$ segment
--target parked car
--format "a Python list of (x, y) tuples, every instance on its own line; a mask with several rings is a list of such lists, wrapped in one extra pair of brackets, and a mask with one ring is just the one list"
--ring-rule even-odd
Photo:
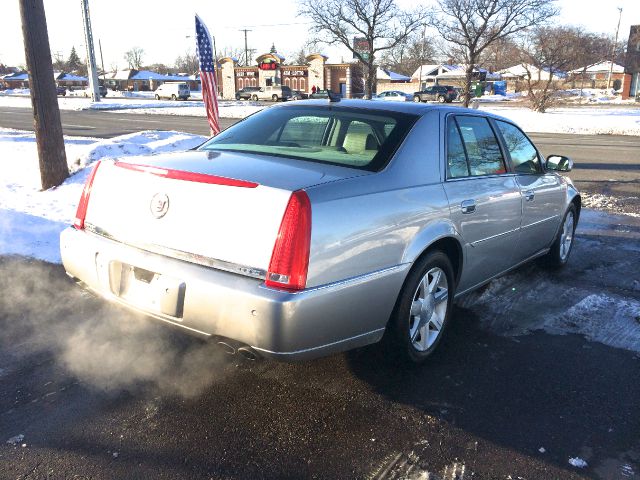
[(411, 101), (414, 95), (399, 91), (386, 91), (372, 97), (372, 100), (379, 101)]
[(236, 100), (250, 100), (252, 94), (259, 91), (261, 87), (244, 87), (236, 92), (235, 96)]
[(155, 91), (154, 99), (159, 100), (165, 98), (170, 99), (176, 101), (178, 98), (182, 100), (187, 100), (190, 96), (190, 89), (188, 84), (183, 82), (169, 82), (161, 84)]
[[(102, 98), (106, 97), (108, 92), (106, 87), (100, 84), (99, 89), (99, 93)], [(88, 87), (83, 90), (82, 90), (84, 97), (91, 97), (93, 93), (91, 88), (89, 87)]]
[(306, 93), (299, 90), (292, 90), (292, 95), (290, 99), (291, 100), (297, 100), (308, 99), (309, 95)]
[(436, 349), (451, 319), (454, 300), (525, 262), (544, 255), (552, 266), (562, 267), (569, 260), (581, 206), (580, 196), (570, 179), (557, 173), (571, 171), (571, 159), (553, 154), (545, 161), (528, 137), (510, 120), (476, 110), (410, 103), (351, 100), (331, 102), (309, 100), (269, 107), (235, 124), (193, 151), (105, 160), (96, 164), (87, 179), (73, 225), (61, 233), (61, 258), (68, 274), (104, 297), (205, 338), (222, 340), (229, 349), (251, 357), (262, 355), (286, 360), (309, 359), (381, 341), (409, 361), (421, 363)]
[(308, 95), (309, 99), (328, 99), (331, 92), (329, 90), (319, 89), (315, 91), (317, 92), (313, 92)]
[(290, 87), (286, 86), (264, 86), (266, 87), (261, 87), (256, 91), (251, 93), (251, 99), (255, 101), (262, 100), (270, 100), (276, 102), (281, 100), (284, 101), (290, 99), (292, 96), (292, 91)]
[(66, 88), (61, 86), (56, 86), (56, 93), (57, 95), (66, 96), (66, 92), (67, 92)]
[(424, 90), (416, 92), (413, 95), (414, 102), (438, 101), (440, 103), (450, 103), (456, 99), (457, 95), (455, 88), (451, 86), (439, 85), (425, 88)]

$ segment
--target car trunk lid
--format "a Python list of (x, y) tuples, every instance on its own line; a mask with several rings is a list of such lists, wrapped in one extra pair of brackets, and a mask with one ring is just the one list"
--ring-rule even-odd
[(142, 157), (131, 157), (115, 162), (103, 162), (94, 180), (88, 205), (85, 222), (87, 229), (132, 246), (195, 262), (223, 268), (260, 277), (267, 270), (282, 218), (292, 192), (319, 184), (370, 173), (353, 169), (294, 160), (231, 152), (193, 151), (180, 154), (170, 154)]

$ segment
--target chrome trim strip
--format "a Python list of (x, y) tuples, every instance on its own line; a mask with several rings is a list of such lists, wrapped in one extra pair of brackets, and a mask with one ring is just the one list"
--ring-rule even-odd
[(524, 228), (522, 229), (527, 228), (539, 225), (545, 222), (546, 222), (559, 218), (559, 215), (555, 215), (551, 217), (550, 217), (531, 223), (521, 227)]
[(485, 238), (471, 243), (470, 246), (474, 247), (483, 242), (497, 238), (503, 236), (516, 232), (521, 229), (520, 228), (519, 226), (518, 228), (510, 230), (506, 232), (504, 232)]
[(256, 351), (263, 352), (267, 354), (280, 355), (297, 355), (315, 351), (322, 349), (333, 347), (333, 346), (352, 341), (363, 337), (381, 333), (385, 331), (385, 328), (381, 328), (345, 339), (315, 347), (295, 351), (291, 352), (276, 352), (252, 346), (251, 348), (255, 349)]
[(152, 244), (140, 244), (126, 243), (119, 240), (100, 228), (87, 223), (85, 226), (85, 230), (96, 235), (106, 238), (117, 243), (143, 251), (169, 257), (183, 261), (208, 267), (228, 272), (243, 275), (262, 280), (266, 279), (266, 271), (256, 268), (216, 259), (211, 258), (200, 255)]
[(362, 275), (341, 280), (331, 283), (317, 286), (298, 291), (289, 291), (268, 287), (263, 284), (259, 286), (259, 288), (286, 293), (293, 295), (297, 295), (317, 292), (317, 291), (333, 289), (339, 289), (360, 284), (383, 277), (410, 267), (411, 263), (405, 263), (368, 273)]

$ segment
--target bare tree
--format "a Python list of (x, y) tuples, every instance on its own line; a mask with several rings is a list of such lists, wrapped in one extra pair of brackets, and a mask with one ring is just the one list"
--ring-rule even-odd
[(175, 59), (174, 64), (175, 68), (180, 72), (193, 74), (199, 70), (199, 63), (198, 58), (195, 52), (188, 50), (183, 55), (179, 56)]
[(422, 65), (426, 63), (434, 63), (437, 55), (437, 42), (432, 38), (423, 36), (422, 32), (417, 32), (408, 37), (402, 42), (390, 49), (383, 54), (380, 60), (380, 64), (393, 71), (410, 76)]
[(144, 50), (139, 47), (133, 47), (133, 48), (124, 53), (124, 58), (128, 65), (130, 69), (141, 69), (143, 62)]
[(572, 45), (575, 40), (571, 27), (538, 27), (528, 38), (522, 49), (523, 55), (523, 64), (527, 73), (525, 79), (527, 83), (528, 96), (531, 110), (543, 113), (556, 101), (561, 82), (559, 76), (564, 74), (573, 61), (574, 51)]
[[(348, 48), (365, 67), (365, 96), (370, 97), (375, 90), (376, 74), (376, 58), (378, 53), (394, 48), (418, 29), (425, 21), (428, 15), (425, 10), (405, 11), (399, 9), (394, 0), (299, 0), (299, 14), (308, 17), (312, 24), (312, 31), (317, 35), (320, 42), (331, 45), (339, 44)], [(362, 38), (361, 47), (354, 46), (354, 37)]]
[(468, 107), (471, 97), (471, 83), (474, 69), (484, 51), (495, 42), (531, 27), (542, 23), (557, 13), (553, 0), (438, 0), (439, 15), (434, 18), (433, 25), (439, 32), (445, 40), (461, 48), (466, 63), (464, 105)]
[(521, 56), (521, 48), (514, 38), (507, 38), (500, 39), (488, 46), (484, 52), (480, 56), (478, 64), (490, 71), (494, 72), (511, 67), (517, 64), (518, 60)]

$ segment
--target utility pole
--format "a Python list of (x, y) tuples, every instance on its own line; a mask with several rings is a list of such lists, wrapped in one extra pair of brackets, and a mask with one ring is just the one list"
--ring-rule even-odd
[(49, 40), (43, 0), (20, 0), (20, 9), (26, 61), (29, 77), (29, 83), (34, 119), (34, 125), (39, 161), (41, 184), (43, 190), (58, 186), (67, 178), (69, 173), (67, 163), (59, 109), (53, 72)]
[(245, 46), (245, 66), (247, 66), (249, 65), (249, 61), (247, 34), (249, 32), (253, 30), (243, 29), (239, 30), (243, 32), (244, 32)]
[(85, 37), (85, 41), (87, 56), (87, 61), (88, 73), (90, 85), (90, 89), (92, 93), (92, 99), (95, 103), (100, 101), (99, 86), (94, 49), (89, 10), (88, 0), (81, 0)]
[[(101, 60), (101, 64), (103, 75), (103, 83), (105, 80), (105, 72), (103, 56), (101, 44), (101, 40), (99, 38), (99, 48)], [(106, 85), (105, 86), (106, 88)]]
[(611, 79), (612, 78), (613, 66), (615, 58), (615, 54), (616, 50), (619, 31), (621, 19), (622, 9), (621, 7), (618, 7), (619, 13), (619, 18), (617, 26), (615, 35), (615, 39), (612, 47), (611, 62), (609, 72), (607, 78), (607, 91), (610, 87)]

